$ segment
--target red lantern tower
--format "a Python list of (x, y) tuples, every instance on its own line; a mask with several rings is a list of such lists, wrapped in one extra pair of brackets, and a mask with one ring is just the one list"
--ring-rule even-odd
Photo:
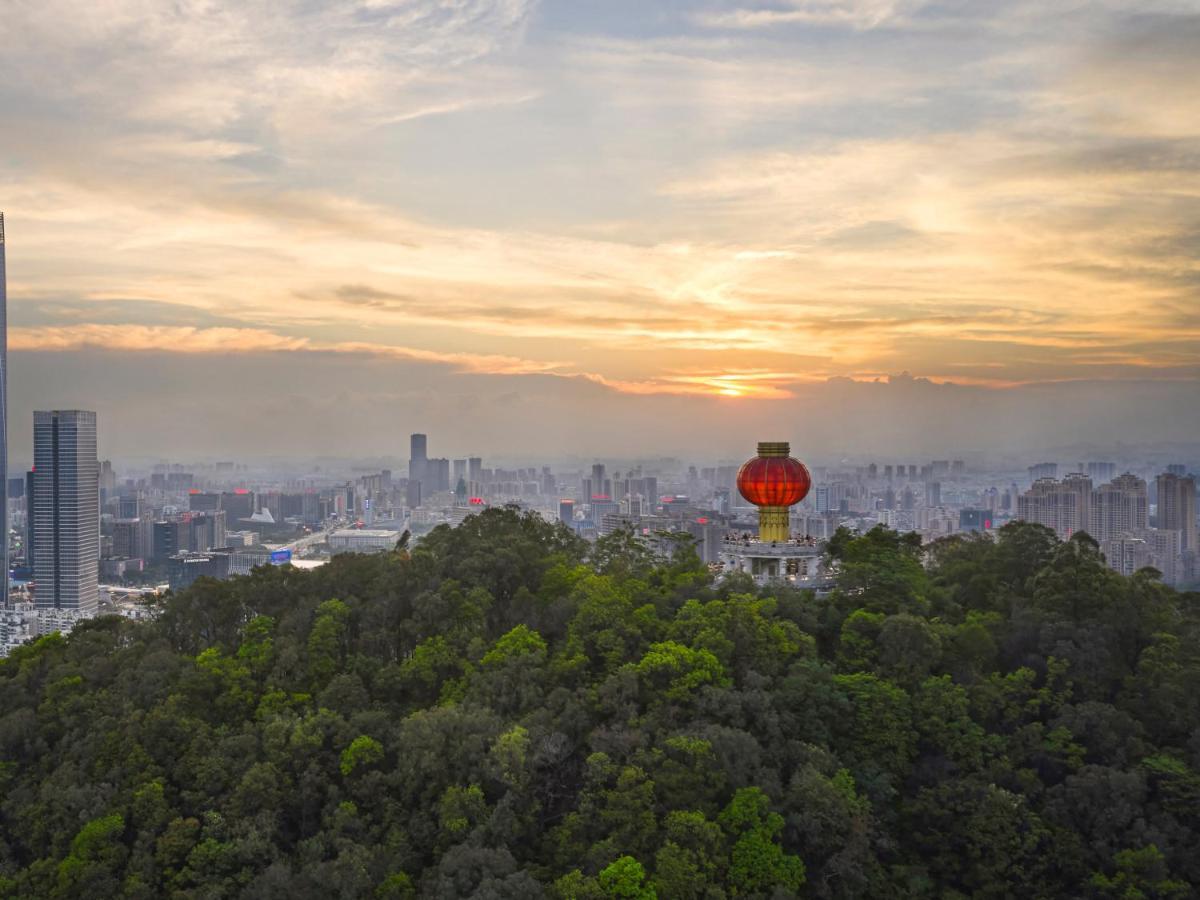
[(811, 489), (811, 476), (805, 465), (791, 456), (788, 442), (759, 442), (757, 456), (743, 464), (737, 475), (737, 485), (740, 493), (749, 502), (759, 507), (759, 539), (765, 542), (787, 541), (790, 536), (789, 507), (801, 501)]

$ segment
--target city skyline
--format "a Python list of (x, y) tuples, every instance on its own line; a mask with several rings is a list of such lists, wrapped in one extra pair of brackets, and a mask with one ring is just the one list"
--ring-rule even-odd
[(860, 447), (1007, 449), (1120, 439), (1196, 442), (1199, 350), (1196, 244), (1200, 110), (1180, 85), (1197, 81), (1195, 6), (1166, 0), (1071, 7), (794, 0), (784, 3), (568, 4), (478, 0), (463, 4), (183, 5), (153, 10), (113, 0), (80, 10), (60, 2), (19, 6), (0, 26), (14, 38), (0, 66), (0, 111), (9, 127), (0, 181), (9, 227), (13, 447), (25, 446), (34, 407), (83, 406), (103, 416), (115, 455), (161, 440), (150, 452), (278, 453), (302, 443), (323, 454), (347, 442), (380, 453), (417, 428), (507, 451), (610, 452), (635, 432), (650, 451), (669, 452), (740, 429), (809, 431), (808, 455)]
[[(803, 463), (791, 456), (790, 442), (757, 441), (757, 456), (741, 462), (643, 457), (641, 463), (605, 455), (560, 465), (539, 454), (511, 466), (497, 457), (446, 450), (437, 433), (410, 432), (407, 459), (298, 469), (238, 461), (133, 463), (98, 459), (96, 413), (77, 409), (35, 412), (35, 467), (8, 485), (16, 498), (13, 583), (18, 599), (0, 619), (0, 652), (48, 629), (73, 626), (103, 611), (138, 617), (138, 598), (161, 589), (182, 590), (203, 576), (224, 580), (266, 564), (318, 568), (339, 552), (381, 553), (431, 536), (493, 507), (558, 522), (587, 542), (627, 529), (653, 554), (671, 556), (675, 540), (692, 541), (703, 564), (726, 574), (741, 572), (761, 584), (780, 579), (823, 592), (833, 585), (822, 547), (838, 533), (865, 534), (881, 527), (928, 546), (975, 532), (997, 541), (1023, 523), (1037, 524), (1064, 542), (1082, 538), (1109, 568), (1125, 576), (1145, 573), (1179, 589), (1200, 583), (1196, 541), (1196, 459), (1063, 454), (1030, 455), (1018, 465), (947, 456), (917, 459), (896, 452), (877, 458)], [(751, 535), (757, 506), (757, 536)]]
[[(788, 442), (757, 442), (758, 456), (744, 463), (692, 464), (680, 459), (646, 459), (643, 464), (608, 458), (588, 464), (548, 465), (545, 458), (525, 459), (512, 468), (491, 457), (429, 456), (442, 450), (437, 434), (410, 433), (408, 462), (309, 469), (306, 474), (226, 460), (211, 464), (158, 463), (148, 468), (100, 461), (101, 568), (112, 579), (166, 577), (173, 589), (185, 586), (202, 574), (225, 578), (266, 562), (317, 565), (334, 553), (390, 551), (406, 531), (418, 542), (439, 524), (457, 524), (490, 506), (520, 509), (560, 522), (588, 541), (630, 527), (652, 546), (664, 532), (685, 532), (697, 541), (703, 562), (742, 570), (757, 578), (796, 577), (824, 585), (827, 575), (815, 568), (820, 546), (840, 527), (861, 534), (879, 525), (931, 542), (968, 532), (984, 532), (993, 537), (1017, 521), (1044, 525), (1064, 541), (1086, 532), (1112, 568), (1128, 576), (1149, 566), (1169, 585), (1186, 586), (1197, 579), (1195, 463), (1126, 459), (1032, 457), (1032, 464), (1004, 468), (953, 457), (907, 461), (893, 455), (867, 463), (805, 464), (781, 458), (791, 450)], [(21, 579), (36, 571), (38, 584), (50, 585), (49, 508), (71, 510), (74, 502), (47, 504), (44, 494), (56, 467), (45, 461), (47, 441), (42, 433), (37, 470), (28, 474), (24, 508), (28, 541), (19, 550)], [(759, 507), (759, 538), (748, 543), (754, 505)], [(782, 467), (797, 474), (781, 479), (764, 473)], [(92, 413), (38, 413), (38, 423), (48, 418)], [(86, 455), (96, 467), (94, 434)]]

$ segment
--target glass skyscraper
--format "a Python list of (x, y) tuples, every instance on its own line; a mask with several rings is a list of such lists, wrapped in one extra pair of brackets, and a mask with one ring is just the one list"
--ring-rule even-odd
[(9, 542), (7, 444), (7, 311), (4, 215), (0, 212), (0, 547), (0, 561), (3, 565), (2, 587), (0, 591), (0, 605), (8, 606), (9, 570), (8, 546)]
[(34, 510), (37, 553), (35, 563), (35, 600), (38, 609), (77, 610), (89, 616), (95, 613), (98, 603), (99, 511), (99, 466), (97, 458), (96, 412), (77, 410), (55, 410), (34, 412)]

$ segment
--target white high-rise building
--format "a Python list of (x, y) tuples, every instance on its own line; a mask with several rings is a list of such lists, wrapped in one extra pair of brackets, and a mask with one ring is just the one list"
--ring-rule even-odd
[(1197, 545), (1197, 524), (1196, 483), (1194, 479), (1170, 473), (1159, 474), (1156, 480), (1157, 504), (1157, 527), (1161, 530), (1180, 531), (1181, 552), (1200, 549)]
[(1082, 491), (1082, 484), (1062, 484), (1050, 476), (1037, 479), (1029, 490), (1018, 498), (1018, 519), (1041, 524), (1052, 529), (1063, 539), (1069, 539), (1074, 533), (1085, 529), (1087, 521), (1085, 514), (1089, 504)]
[(1158, 569), (1165, 584), (1182, 585), (1183, 568), (1180, 550), (1180, 532), (1172, 530), (1165, 531), (1148, 529), (1135, 532), (1127, 532), (1101, 542), (1101, 547), (1110, 568), (1124, 575), (1133, 575), (1137, 570), (1148, 566)]
[(1125, 473), (1092, 492), (1088, 533), (1100, 543), (1114, 539), (1127, 532), (1138, 532), (1149, 528), (1147, 483), (1136, 475)]
[(97, 457), (96, 413), (74, 409), (34, 412), (34, 505), (37, 552), (35, 564), (35, 602), (39, 611), (59, 610), (94, 615), (98, 606), (99, 508), (99, 467)]
[(1088, 530), (1091, 520), (1090, 514), (1093, 485), (1091, 478), (1086, 474), (1075, 472), (1067, 475), (1062, 482), (1062, 489), (1077, 494), (1078, 524), (1075, 530)]

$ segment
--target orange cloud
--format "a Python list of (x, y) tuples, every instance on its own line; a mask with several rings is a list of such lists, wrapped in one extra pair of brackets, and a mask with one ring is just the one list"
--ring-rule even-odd
[(11, 351), (65, 351), (91, 348), (126, 352), (163, 351), (178, 353), (209, 353), (220, 352), (243, 353), (284, 351), (306, 349), (309, 343), (306, 338), (290, 337), (259, 329), (250, 328), (120, 325), (84, 324), (74, 326), (37, 328), (15, 327), (8, 330), (8, 346)]
[(561, 368), (562, 362), (538, 361), (492, 354), (446, 353), (416, 348), (364, 342), (320, 342), (301, 337), (283, 335), (262, 329), (213, 327), (112, 325), (87, 324), (75, 326), (39, 328), (14, 328), (9, 330), (9, 349), (16, 351), (58, 351), (97, 349), (125, 352), (159, 351), (194, 354), (229, 353), (244, 354), (301, 351), (378, 356), (448, 365), (465, 372), (499, 374), (531, 374), (553, 372)]

